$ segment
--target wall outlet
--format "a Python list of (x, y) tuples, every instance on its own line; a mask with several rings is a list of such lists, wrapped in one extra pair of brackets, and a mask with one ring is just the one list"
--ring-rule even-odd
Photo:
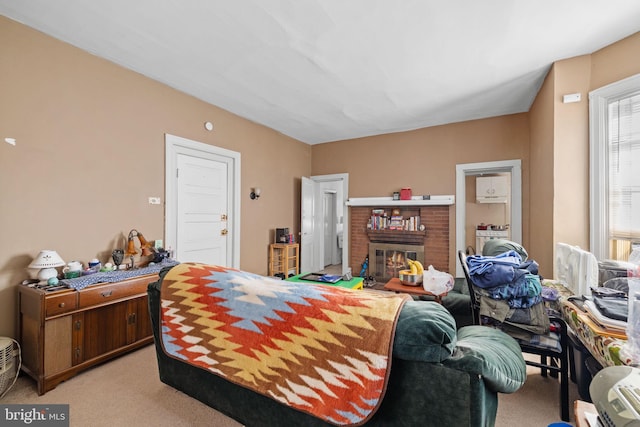
[(149, 197), (148, 200), (149, 204), (154, 205), (158, 205), (162, 202), (161, 201), (160, 197)]
[(161, 239), (157, 239), (159, 240), (155, 240), (154, 247), (155, 249), (159, 249), (163, 247), (163, 240)]

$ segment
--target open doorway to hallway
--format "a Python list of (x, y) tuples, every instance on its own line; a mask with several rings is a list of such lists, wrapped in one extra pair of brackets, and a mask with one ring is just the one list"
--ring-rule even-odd
[(348, 174), (333, 174), (331, 175), (319, 175), (308, 178), (303, 177), (302, 182), (301, 209), (300, 262), (300, 272), (321, 272), (326, 268), (337, 271), (337, 274), (345, 274), (348, 269), (348, 233), (343, 233), (343, 226), (349, 223), (346, 201), (348, 200)]
[[(509, 239), (522, 244), (522, 182), (521, 159), (489, 162), (462, 164), (456, 165), (456, 252), (467, 249), (467, 206), (468, 196), (467, 185), (469, 176), (498, 175), (509, 175), (510, 197), (508, 201), (510, 206), (508, 217), (510, 221), (509, 228)], [(456, 277), (464, 277), (460, 264), (456, 262)]]

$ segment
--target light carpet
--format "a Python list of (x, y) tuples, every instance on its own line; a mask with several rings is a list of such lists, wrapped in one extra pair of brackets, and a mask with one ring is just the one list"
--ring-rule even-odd
[[(38, 396), (35, 381), (23, 374), (0, 403), (41, 404), (70, 404), (70, 425), (88, 427), (137, 425), (135, 426), (198, 426), (237, 427), (242, 425), (233, 420), (190, 397), (160, 382), (154, 348), (150, 345), (84, 372), (58, 386), (42, 396)], [(528, 367), (527, 383), (518, 392), (511, 394), (500, 394), (496, 427), (541, 427), (560, 421), (559, 410), (559, 386), (557, 381), (549, 377), (544, 378), (539, 375), (539, 369)], [(570, 383), (570, 403), (579, 398), (576, 384)], [(571, 409), (571, 422), (573, 422), (573, 409)]]

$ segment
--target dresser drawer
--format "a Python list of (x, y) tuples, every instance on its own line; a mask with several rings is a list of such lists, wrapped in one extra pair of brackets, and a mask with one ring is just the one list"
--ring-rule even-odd
[(72, 292), (59, 295), (55, 295), (47, 296), (45, 302), (45, 316), (48, 317), (64, 313), (70, 311), (77, 309), (77, 292)]
[(89, 287), (79, 292), (79, 308), (84, 308), (100, 304), (141, 294), (146, 294), (147, 286), (154, 279), (149, 279), (149, 276), (143, 277), (115, 283), (100, 285), (94, 288)]

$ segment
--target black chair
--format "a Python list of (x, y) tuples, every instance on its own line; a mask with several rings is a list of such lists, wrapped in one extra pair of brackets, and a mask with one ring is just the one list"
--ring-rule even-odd
[[(523, 353), (536, 355), (540, 356), (540, 362), (526, 360), (527, 365), (541, 368), (541, 375), (546, 377), (548, 371), (551, 377), (560, 379), (560, 416), (563, 421), (569, 421), (569, 370), (567, 324), (560, 316), (549, 315), (550, 324), (555, 325), (559, 339), (548, 334), (551, 339), (559, 342), (560, 348), (534, 344), (515, 337), (519, 344)], [(482, 319), (480, 313), (480, 300), (476, 288), (471, 280), (467, 261), (467, 257), (464, 251), (458, 251), (458, 257), (462, 267), (469, 290), (471, 306), (474, 324), (479, 325), (483, 325)]]

